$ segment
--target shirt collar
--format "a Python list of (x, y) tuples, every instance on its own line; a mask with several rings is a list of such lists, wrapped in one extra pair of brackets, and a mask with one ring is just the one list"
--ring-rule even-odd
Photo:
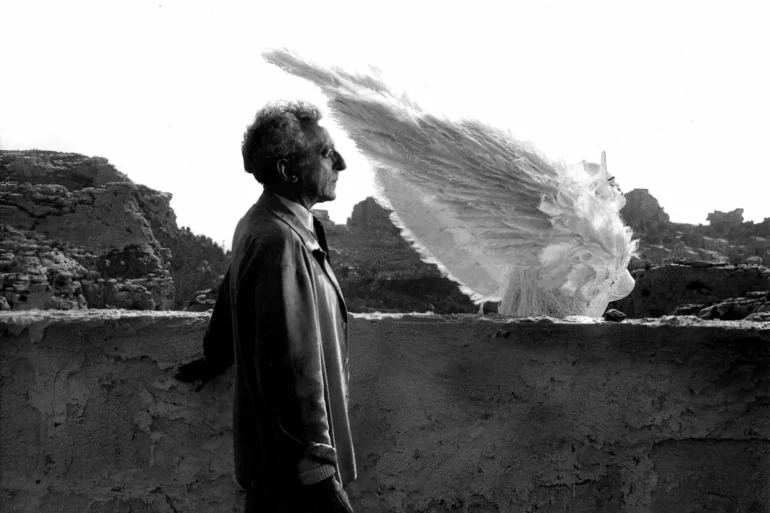
[(311, 233), (314, 231), (313, 216), (311, 212), (303, 206), (278, 194), (274, 194), (300, 221)]

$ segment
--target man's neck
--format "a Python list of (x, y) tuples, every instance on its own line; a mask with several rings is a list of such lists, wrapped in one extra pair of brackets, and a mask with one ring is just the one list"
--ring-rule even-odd
[(307, 209), (301, 204), (278, 193), (272, 192), (268, 192), (269, 194), (273, 194), (288, 210), (292, 212), (295, 217), (298, 218), (302, 225), (312, 232), (314, 224), (312, 212)]
[(265, 191), (282, 197), (283, 198), (298, 204), (305, 208), (306, 210), (310, 211), (315, 204), (316, 203), (293, 191), (289, 190), (285, 190), (281, 188), (265, 188)]

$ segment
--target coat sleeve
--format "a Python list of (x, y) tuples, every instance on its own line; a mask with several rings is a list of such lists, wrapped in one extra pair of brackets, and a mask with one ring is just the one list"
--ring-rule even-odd
[(219, 369), (224, 369), (234, 364), (234, 338), (233, 333), (229, 283), (230, 273), (229, 268), (218, 290), (214, 308), (203, 338), (203, 350), (206, 361)]
[[(336, 466), (336, 453), (331, 439), (329, 418), (327, 413), (325, 373), (322, 339), (311, 264), (309, 260), (312, 256), (300, 246), (285, 240), (278, 247), (256, 252), (253, 265), (256, 269), (254, 297), (257, 344), (269, 344), (269, 358), (263, 349), (257, 348), (255, 355), (263, 355), (255, 362), (261, 374), (272, 373), (276, 383), (280, 383), (279, 396), (273, 399), (279, 403), (294, 431), (290, 433), (282, 423), (277, 427), (288, 442), (298, 446), (301, 462), (314, 461), (321, 465)], [(277, 366), (278, 374), (268, 367)]]

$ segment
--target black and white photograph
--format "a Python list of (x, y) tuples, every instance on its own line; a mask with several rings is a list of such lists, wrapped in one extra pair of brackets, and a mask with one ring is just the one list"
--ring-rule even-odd
[(355, 1), (5, 0), (0, 7), (0, 513), (770, 513), (770, 122), (770, 3), (474, 0)]

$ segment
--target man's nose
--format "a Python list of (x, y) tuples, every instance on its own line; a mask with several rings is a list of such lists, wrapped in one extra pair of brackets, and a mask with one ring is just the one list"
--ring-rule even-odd
[(342, 171), (346, 169), (347, 168), (346, 163), (344, 159), (340, 153), (335, 151), (335, 162), (334, 160), (333, 170), (338, 171)]

